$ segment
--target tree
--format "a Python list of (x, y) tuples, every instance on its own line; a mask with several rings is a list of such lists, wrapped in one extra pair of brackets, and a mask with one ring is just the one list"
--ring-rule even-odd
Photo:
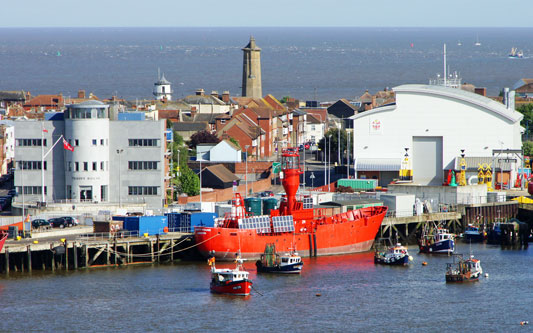
[(523, 154), (526, 156), (533, 156), (533, 142), (529, 141), (527, 141), (523, 143)]
[(533, 127), (533, 104), (531, 103), (529, 104), (523, 104), (517, 107), (516, 111), (520, 112), (523, 116), (523, 118), (521, 122), (521, 126), (525, 128), (525, 131), (526, 141), (529, 141), (530, 133), (529, 126), (532, 125)]
[(215, 144), (220, 142), (220, 139), (214, 134), (206, 130), (202, 130), (204, 131), (199, 131), (192, 135), (189, 141), (189, 147), (192, 149), (196, 149), (196, 146), (201, 143), (215, 143)]
[[(325, 153), (329, 153), (329, 149), (331, 150), (331, 162), (338, 162), (338, 135), (339, 129), (335, 128), (331, 128), (326, 132), (324, 137), (318, 142), (319, 149)], [(341, 159), (343, 158), (346, 150), (347, 142), (347, 132), (344, 130), (340, 130), (340, 138), (341, 142), (340, 143)], [(330, 145), (330, 135), (331, 137), (331, 147), (329, 148)], [(327, 147), (326, 144), (326, 137), (327, 139)]]
[(180, 175), (175, 183), (180, 193), (185, 193), (190, 196), (194, 196), (199, 194), (200, 187), (200, 183), (199, 176), (194, 173), (189, 167), (185, 165), (181, 171), (181, 175)]

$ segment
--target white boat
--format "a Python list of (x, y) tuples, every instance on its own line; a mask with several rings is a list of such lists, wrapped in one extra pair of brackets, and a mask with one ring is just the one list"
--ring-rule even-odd
[(409, 254), (407, 248), (403, 246), (399, 243), (397, 243), (396, 246), (389, 247), (386, 252), (379, 250), (381, 249), (376, 249), (374, 260), (374, 264), (397, 265), (408, 265), (413, 259)]
[(475, 44), (473, 45), (477, 46), (481, 46), (481, 42), (479, 40), (479, 36), (477, 35)]

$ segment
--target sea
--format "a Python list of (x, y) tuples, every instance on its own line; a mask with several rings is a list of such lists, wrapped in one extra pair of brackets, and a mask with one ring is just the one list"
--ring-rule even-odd
[[(278, 98), (289, 96), (303, 100), (334, 101), (340, 98), (355, 99), (367, 90), (372, 93), (388, 88), (411, 83), (424, 84), (444, 71), (443, 60), (443, 45), (447, 44), (447, 70), (451, 73), (457, 72), (464, 82), (487, 88), (488, 95), (496, 95), (505, 87), (512, 87), (520, 78), (533, 77), (533, 28), (248, 28), (0, 28), (0, 90), (28, 90), (32, 95), (61, 93), (65, 96), (76, 96), (80, 88), (101, 98), (108, 98), (114, 95), (130, 100), (152, 98), (153, 85), (161, 72), (172, 84), (175, 99), (194, 94), (196, 89), (204, 89), (207, 93), (228, 91), (234, 96), (240, 96), (242, 88), (242, 50), (252, 35), (261, 49), (262, 84), (264, 94), (271, 94)], [(512, 46), (524, 51), (525, 59), (508, 59)]]
[[(413, 260), (408, 267), (374, 265), (372, 253), (368, 253), (312, 258), (304, 258), (303, 274), (294, 276), (257, 274), (253, 262), (244, 263), (255, 286), (249, 297), (216, 295), (209, 292), (210, 270), (206, 262), (187, 262), (119, 268), (98, 268), (89, 270), (21, 273), (10, 273), (9, 277), (0, 276), (0, 332), (206, 332), (460, 332), (530, 332), (533, 324), (533, 247), (526, 250), (503, 250), (497, 245), (469, 244), (459, 242), (455, 250), (466, 255), (472, 253), (480, 260), (484, 274), (480, 281), (467, 283), (445, 283), (446, 264), (452, 262), (452, 258), (445, 255), (418, 254), (417, 247), (408, 247)], [(216, 268), (233, 267), (233, 263), (219, 263)]]

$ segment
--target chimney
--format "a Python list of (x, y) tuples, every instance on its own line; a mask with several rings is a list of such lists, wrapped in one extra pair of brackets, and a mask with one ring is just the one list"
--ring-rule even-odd
[(85, 90), (81, 90), (81, 88), (78, 92), (78, 98), (83, 99), (87, 98), (86, 97)]
[(217, 98), (219, 97), (218, 92), (214, 90), (211, 92), (211, 96)]
[(377, 100), (375, 95), (373, 96), (372, 97), (372, 108), (378, 107), (377, 106)]
[(226, 103), (227, 104), (231, 103), (230, 102), (230, 96), (229, 91), (224, 91), (222, 95), (222, 101)]
[(486, 97), (487, 96), (486, 89), (487, 88), (480, 87), (476, 87), (474, 92), (477, 94), (481, 95)]
[(197, 110), (195, 106), (194, 106), (192, 107), (191, 108), (191, 118), (193, 118), (192, 120), (194, 121), (194, 118), (196, 114), (197, 114)]
[(196, 92), (196, 96), (204, 96), (205, 91), (203, 90), (205, 89), (197, 89)]

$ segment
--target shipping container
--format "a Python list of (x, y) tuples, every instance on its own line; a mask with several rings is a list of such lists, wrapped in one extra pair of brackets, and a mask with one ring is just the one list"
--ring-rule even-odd
[(193, 228), (196, 226), (202, 226), (213, 227), (214, 225), (214, 221), (216, 217), (216, 213), (192, 213), (191, 216), (191, 222), (190, 226)]
[(378, 185), (378, 180), (376, 179), (339, 179), (337, 182), (337, 186), (341, 186), (350, 187), (354, 189), (355, 190), (361, 191), (362, 190), (366, 191), (371, 190), (375, 190)]
[(165, 233), (165, 230), (168, 230), (168, 221), (166, 216), (130, 216), (125, 218), (124, 223), (124, 229), (130, 231), (134, 232), (138, 232), (140, 236), (144, 235), (146, 233), (149, 235), (156, 235)]

